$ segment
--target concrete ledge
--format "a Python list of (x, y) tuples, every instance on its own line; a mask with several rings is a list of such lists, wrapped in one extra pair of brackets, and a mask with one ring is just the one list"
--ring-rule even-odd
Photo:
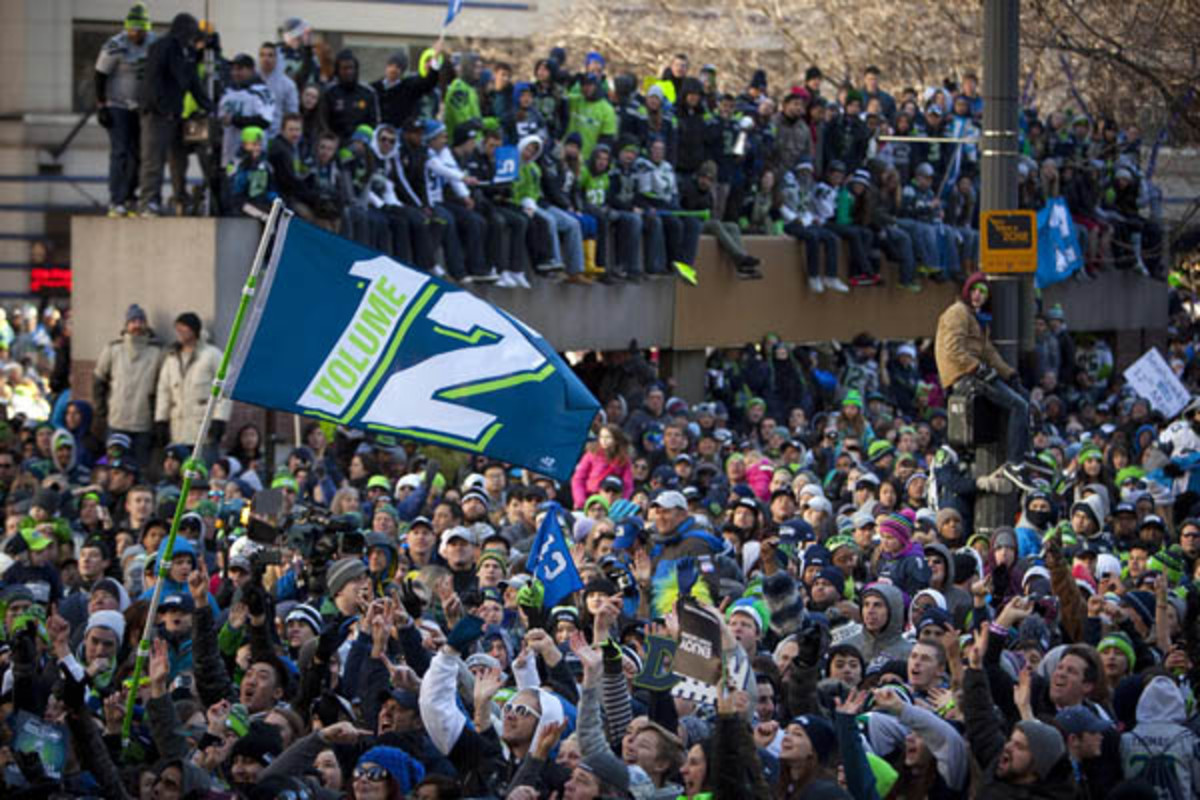
[(639, 347), (673, 347), (673, 319), (676, 303), (676, 281), (657, 280), (634, 284), (579, 286), (541, 281), (533, 291), (474, 286), (473, 291), (537, 330), (545, 339), (561, 350), (581, 350), (585, 349), (622, 350), (628, 347), (631, 339), (636, 339)]
[[(764, 280), (741, 281), (713, 238), (703, 237), (696, 266), (700, 285), (694, 287), (677, 278), (631, 285), (581, 287), (543, 282), (533, 291), (475, 287), (478, 293), (536, 329), (558, 349), (624, 349), (633, 338), (642, 346), (687, 350), (740, 345), (774, 331), (787, 341), (847, 340), (863, 330), (885, 338), (933, 336), (938, 315), (952, 301), (957, 287), (928, 283), (919, 295), (899, 289), (895, 266), (884, 266), (885, 286), (854, 289), (847, 295), (809, 293), (802, 245), (787, 237), (746, 237), (747, 248), (763, 261)], [(185, 309), (198, 313), (217, 344), (224, 343), (262, 226), (249, 219), (166, 218), (151, 220), (81, 216), (72, 218), (72, 244), (75, 279), (73, 357), (80, 362), (94, 362), (104, 344), (118, 334), (129, 302), (143, 304), (157, 333), (169, 342), (175, 316)], [(1168, 298), (1165, 284), (1124, 273), (1108, 273), (1088, 283), (1069, 281), (1046, 290), (1046, 302), (1063, 304), (1072, 330), (1082, 331), (1164, 329)]]
[[(897, 288), (898, 280), (894, 266), (884, 266), (885, 286), (856, 288), (844, 295), (828, 291), (816, 296), (808, 290), (803, 246), (789, 237), (747, 237), (745, 241), (748, 251), (762, 260), (763, 280), (744, 280), (737, 278), (732, 264), (720, 251), (714, 238), (703, 237), (698, 258), (699, 284), (696, 288), (678, 281), (676, 285), (674, 339), (675, 349), (738, 346), (773, 331), (786, 341), (847, 340), (863, 330), (883, 338), (907, 338), (934, 335), (938, 315), (952, 300), (956, 290), (951, 284), (927, 284), (919, 295)], [(839, 271), (845, 281), (847, 274), (844, 262)]]

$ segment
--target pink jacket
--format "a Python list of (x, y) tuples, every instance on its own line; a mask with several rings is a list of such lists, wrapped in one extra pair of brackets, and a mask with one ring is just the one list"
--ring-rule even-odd
[(747, 463), (746, 471), (747, 481), (758, 498), (763, 502), (767, 502), (769, 498), (770, 484), (774, 470), (769, 460), (763, 459), (753, 464)]
[(586, 452), (577, 465), (572, 478), (572, 498), (577, 509), (582, 509), (588, 497), (598, 492), (602, 481), (611, 474), (622, 479), (623, 487), (622, 497), (629, 499), (633, 491), (633, 476), (630, 463), (627, 458), (620, 464), (608, 461), (601, 450)]

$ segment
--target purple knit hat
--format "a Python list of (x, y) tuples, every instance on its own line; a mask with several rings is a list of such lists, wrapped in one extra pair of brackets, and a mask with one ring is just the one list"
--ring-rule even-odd
[(912, 533), (912, 527), (908, 520), (900, 514), (890, 513), (878, 524), (878, 530), (881, 536), (890, 536), (898, 540), (903, 548), (907, 548), (910, 542)]

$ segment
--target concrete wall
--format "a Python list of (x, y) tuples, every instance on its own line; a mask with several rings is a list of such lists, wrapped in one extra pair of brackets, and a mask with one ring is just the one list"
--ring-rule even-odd
[(73, 359), (95, 361), (103, 345), (119, 334), (128, 304), (136, 302), (146, 309), (152, 328), (166, 341), (173, 340), (173, 321), (179, 313), (191, 310), (199, 315), (213, 342), (223, 343), (236, 309), (238, 294), (247, 275), (262, 226), (249, 219), (110, 219), (98, 217), (74, 217), (72, 225), (75, 283)]
[[(533, 291), (479, 288), (480, 294), (531, 326), (560, 350), (625, 349), (632, 340), (679, 354), (700, 353), (707, 347), (738, 346), (773, 331), (789, 342), (848, 340), (863, 330), (882, 338), (933, 337), (938, 315), (954, 300), (955, 285), (928, 283), (919, 295), (896, 288), (895, 267), (884, 267), (888, 286), (854, 289), (847, 295), (814, 295), (808, 290), (801, 246), (787, 238), (747, 237), (748, 249), (763, 260), (764, 280), (740, 281), (712, 238), (704, 237), (697, 262), (698, 287), (676, 280), (627, 285), (582, 287), (542, 283)], [(245, 219), (166, 218), (154, 220), (75, 217), (72, 226), (75, 278), (73, 354), (80, 391), (90, 386), (89, 372), (102, 346), (121, 330), (125, 308), (133, 301), (144, 306), (158, 335), (171, 341), (175, 315), (187, 309), (199, 314), (216, 344), (224, 343), (261, 230), (260, 223)], [(1046, 304), (1063, 303), (1071, 329), (1078, 331), (1123, 331), (1123, 352), (1160, 341), (1167, 309), (1165, 284), (1108, 272), (1099, 279), (1085, 283), (1069, 281), (1048, 289)], [(669, 370), (690, 384), (703, 377), (702, 364), (680, 356)]]

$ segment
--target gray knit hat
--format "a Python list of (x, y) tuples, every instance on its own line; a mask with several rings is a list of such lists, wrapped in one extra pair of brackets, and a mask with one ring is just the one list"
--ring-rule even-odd
[(1056, 763), (1062, 758), (1066, 751), (1062, 736), (1056, 728), (1036, 720), (1024, 720), (1017, 723), (1016, 728), (1025, 734), (1033, 760), (1034, 768), (1039, 778), (1044, 781)]
[(330, 599), (336, 597), (345, 586), (367, 572), (367, 565), (359, 558), (349, 557), (338, 560), (328, 569), (326, 582)]

